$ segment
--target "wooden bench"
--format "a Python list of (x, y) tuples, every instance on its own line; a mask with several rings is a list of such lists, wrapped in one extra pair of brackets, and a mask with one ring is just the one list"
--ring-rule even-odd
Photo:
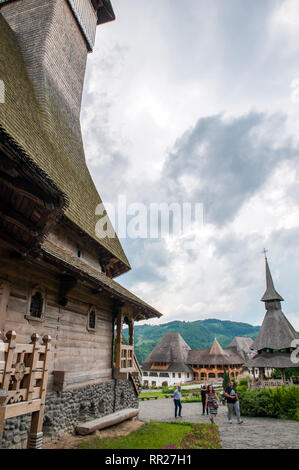
[(91, 433), (97, 430), (106, 428), (122, 422), (126, 420), (134, 417), (138, 415), (139, 410), (134, 408), (126, 408), (128, 409), (121, 410), (100, 418), (84, 423), (79, 423), (76, 427), (76, 432), (81, 435), (86, 435)]
[(152, 396), (150, 397), (139, 397), (139, 400), (143, 400), (141, 401), (153, 399), (158, 399), (158, 396)]

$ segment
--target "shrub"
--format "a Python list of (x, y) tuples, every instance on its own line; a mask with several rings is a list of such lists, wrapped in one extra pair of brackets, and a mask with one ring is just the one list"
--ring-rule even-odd
[(245, 416), (252, 416), (261, 417), (265, 416), (277, 418), (285, 418), (298, 420), (299, 400), (299, 388), (295, 386), (287, 387), (284, 386), (280, 388), (249, 390), (242, 388), (243, 389), (238, 388), (238, 394), (240, 401), (240, 407), (241, 413)]
[(239, 386), (246, 386), (247, 389), (248, 387), (248, 380), (246, 379), (240, 379), (239, 384)]

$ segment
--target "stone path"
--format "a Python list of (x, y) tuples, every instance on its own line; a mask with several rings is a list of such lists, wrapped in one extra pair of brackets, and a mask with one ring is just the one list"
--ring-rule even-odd
[[(270, 418), (251, 418), (243, 417), (244, 423), (239, 425), (233, 416), (233, 424), (229, 424), (227, 420), (227, 406), (219, 406), (216, 422), (219, 428), (223, 449), (299, 449), (299, 421), (281, 420)], [(159, 399), (140, 402), (139, 405), (140, 409), (139, 416), (139, 420), (144, 421), (156, 420), (159, 421), (175, 421), (174, 414), (173, 399)], [(209, 417), (201, 414), (202, 407), (201, 403), (187, 403), (182, 405), (182, 418), (177, 418), (177, 420), (192, 422), (210, 423)]]

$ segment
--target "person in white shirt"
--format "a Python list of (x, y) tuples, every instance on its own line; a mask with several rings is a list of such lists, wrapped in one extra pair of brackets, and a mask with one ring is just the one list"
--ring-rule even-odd
[(175, 418), (177, 418), (177, 410), (178, 412), (178, 416), (181, 417), (181, 411), (182, 407), (181, 400), (181, 388), (179, 385), (175, 391), (174, 390), (173, 400), (174, 398), (175, 414)]

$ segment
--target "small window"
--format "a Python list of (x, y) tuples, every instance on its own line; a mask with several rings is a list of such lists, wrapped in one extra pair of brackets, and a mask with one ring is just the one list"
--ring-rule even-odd
[(25, 317), (30, 320), (43, 321), (44, 317), (45, 308), (46, 300), (46, 292), (44, 288), (38, 285), (36, 285), (31, 288), (28, 299), (27, 309), (27, 313)]
[(77, 246), (77, 257), (80, 258), (81, 258), (82, 254), (82, 250), (80, 246)]
[(87, 329), (91, 331), (94, 331), (96, 328), (96, 310), (94, 306), (91, 306), (88, 313), (88, 322)]
[(35, 292), (35, 294), (31, 297), (30, 308), (30, 315), (34, 317), (41, 318), (42, 313), (43, 309), (43, 297), (41, 293), (39, 292)]

